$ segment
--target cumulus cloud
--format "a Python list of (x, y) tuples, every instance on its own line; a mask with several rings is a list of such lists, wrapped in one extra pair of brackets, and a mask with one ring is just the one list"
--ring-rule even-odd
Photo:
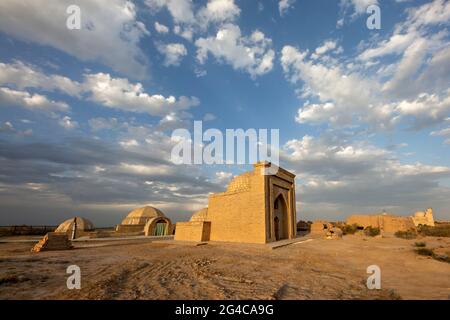
[(278, 5), (279, 12), (280, 16), (284, 16), (293, 5), (294, 4), (296, 0), (279, 0)]
[[(450, 7), (447, 3), (437, 1), (416, 8), (408, 9), (406, 20), (396, 25), (392, 33), (385, 39), (376, 38), (360, 44), (355, 59), (351, 56), (338, 55), (343, 52), (336, 49), (332, 57), (325, 55), (338, 46), (333, 39), (326, 41), (312, 53), (290, 46), (284, 46), (280, 60), (286, 76), (292, 83), (299, 85), (300, 98), (307, 99), (297, 113), (296, 121), (301, 123), (320, 124), (326, 123), (333, 127), (358, 125), (380, 130), (390, 129), (409, 121), (409, 127), (418, 130), (438, 124), (450, 115), (448, 105), (450, 74), (450, 50), (448, 46), (448, 33), (445, 29), (449, 22), (445, 18)], [(430, 26), (439, 28), (431, 32)]]
[(219, 24), (221, 23), (234, 21), (240, 14), (240, 9), (234, 2), (234, 0), (209, 0), (205, 7), (200, 8), (197, 14), (198, 19), (200, 24), (203, 28), (207, 26), (212, 23)]
[(182, 96), (177, 99), (173, 96), (165, 97), (159, 94), (151, 95), (144, 91), (142, 84), (138, 83), (130, 83), (126, 78), (113, 78), (108, 74), (102, 73), (86, 75), (84, 85), (86, 90), (90, 92), (89, 99), (98, 103), (104, 106), (125, 111), (143, 113), (147, 113), (154, 116), (161, 116), (169, 113), (188, 109), (199, 104), (199, 100), (195, 97), (190, 97)]
[(261, 31), (255, 31), (249, 36), (242, 36), (239, 26), (228, 24), (221, 28), (217, 33), (215, 37), (200, 38), (194, 43), (197, 47), (197, 58), (199, 62), (203, 64), (206, 60), (209, 54), (213, 55), (216, 59), (227, 63), (237, 70), (243, 70), (247, 72), (253, 77), (260, 76), (272, 70), (273, 66), (273, 61), (275, 54), (271, 48), (272, 44), (271, 39), (266, 37)]
[(370, 144), (364, 141), (349, 143), (327, 137), (315, 138), (308, 136), (302, 138), (290, 140), (285, 144), (281, 161), (294, 170), (298, 178), (298, 192), (303, 212), (311, 218), (317, 213), (322, 217), (327, 216), (334, 219), (339, 218), (344, 218), (352, 213), (363, 212), (368, 213), (379, 212), (385, 209), (402, 214), (409, 214), (432, 204), (437, 211), (446, 209), (445, 193), (450, 192), (449, 188), (440, 183), (450, 176), (450, 167), (429, 165), (421, 163), (403, 163), (398, 160), (393, 152)]
[(53, 91), (55, 90), (74, 96), (80, 95), (80, 85), (78, 82), (74, 81), (67, 77), (58, 75), (47, 75), (42, 71), (31, 65), (28, 65), (20, 61), (15, 61), (9, 64), (0, 63), (0, 85), (11, 85), (19, 89), (32, 88), (36, 88), (48, 91)]
[(154, 24), (154, 26), (155, 30), (159, 33), (165, 34), (169, 32), (169, 28), (166, 26), (156, 21)]
[(175, 33), (181, 35), (186, 38), (192, 38), (193, 30), (202, 31), (206, 30), (208, 26), (212, 24), (216, 25), (220, 25), (224, 23), (234, 21), (240, 14), (240, 9), (234, 2), (234, 0), (210, 0), (196, 11), (191, 0), (146, 0), (146, 4), (152, 9), (156, 11), (165, 8), (169, 11), (176, 26)]
[(78, 127), (78, 122), (73, 120), (72, 119), (72, 118), (68, 116), (65, 116), (59, 120), (58, 123), (58, 124), (66, 129), (73, 129)]
[(25, 108), (34, 111), (43, 111), (47, 112), (56, 111), (67, 112), (70, 108), (68, 104), (64, 102), (52, 100), (45, 96), (40, 94), (33, 94), (26, 91), (22, 91), (14, 90), (4, 87), (0, 87), (0, 106), (16, 106)]
[(178, 66), (183, 58), (183, 57), (187, 55), (187, 50), (185, 46), (183, 44), (179, 43), (171, 43), (167, 44), (158, 44), (157, 47), (158, 51), (164, 55), (165, 56), (164, 65), (167, 66)]
[[(0, 63), (0, 85), (8, 85), (15, 88), (32, 88), (50, 91), (59, 91), (71, 96), (81, 99), (88, 99), (104, 106), (130, 112), (147, 113), (154, 116), (161, 116), (186, 110), (199, 104), (198, 98), (181, 96), (177, 99), (173, 96), (166, 97), (159, 94), (150, 95), (146, 93), (141, 83), (132, 83), (126, 78), (115, 78), (107, 73), (89, 73), (85, 74), (82, 82), (77, 82), (65, 77), (57, 75), (48, 75), (31, 65), (26, 65), (21, 62), (15, 62), (11, 64)], [(1, 91), (1, 98), (5, 103), (22, 106), (31, 109), (43, 109), (57, 111), (69, 111), (69, 106), (64, 102), (53, 101), (40, 94), (31, 94), (25, 91), (21, 91), (4, 87)], [(170, 64), (176, 63), (177, 53), (169, 50), (170, 54), (166, 58)]]
[(98, 1), (80, 0), (76, 2), (81, 10), (82, 26), (81, 30), (69, 30), (66, 26), (67, 15), (66, 10), (68, 6), (74, 4), (71, 0), (56, 1), (49, 7), (47, 0), (38, 0), (25, 3), (12, 0), (5, 0), (0, 2), (0, 30), (5, 33), (24, 40), (50, 46), (76, 57), (83, 61), (96, 61), (104, 64), (125, 75), (142, 78), (147, 75), (146, 65), (147, 59), (139, 47), (139, 41), (149, 33), (144, 24), (137, 20), (136, 8), (132, 2), (124, 0), (102, 0)]

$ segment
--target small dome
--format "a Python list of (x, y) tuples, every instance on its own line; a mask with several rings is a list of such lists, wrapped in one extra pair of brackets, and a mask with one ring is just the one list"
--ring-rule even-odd
[(227, 192), (237, 192), (247, 190), (250, 188), (250, 179), (249, 179), (252, 173), (253, 172), (249, 172), (236, 176), (232, 179), (227, 188)]
[(137, 225), (146, 224), (148, 220), (149, 220), (156, 217), (165, 217), (164, 213), (158, 209), (150, 206), (144, 206), (146, 207), (139, 208), (132, 210), (122, 222), (123, 225)]
[(190, 221), (208, 221), (208, 217), (207, 216), (208, 212), (208, 208), (204, 208), (196, 212), (191, 216)]
[(90, 231), (95, 229), (93, 223), (89, 220), (85, 218), (81, 217), (75, 217), (65, 221), (59, 225), (55, 232), (66, 232), (72, 230), (74, 221), (76, 218), (77, 230), (87, 231)]

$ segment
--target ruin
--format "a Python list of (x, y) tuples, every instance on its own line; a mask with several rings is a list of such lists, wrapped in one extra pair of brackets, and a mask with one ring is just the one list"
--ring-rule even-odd
[(30, 250), (33, 252), (37, 252), (55, 250), (64, 250), (71, 249), (72, 245), (69, 239), (67, 234), (62, 232), (49, 232)]
[(435, 226), (433, 215), (433, 211), (432, 208), (428, 208), (425, 212), (421, 211), (415, 213), (415, 214), (412, 218), (415, 225), (416, 226), (422, 225), (431, 226)]
[(249, 243), (266, 243), (286, 239), (292, 239), (296, 237), (296, 224), (295, 175), (282, 168), (278, 168), (277, 173), (272, 175), (265, 175), (266, 170), (271, 168), (272, 164), (268, 162), (254, 163), (254, 170), (235, 177), (229, 184), (225, 192), (210, 195), (208, 201), (208, 208), (195, 213), (189, 222), (180, 222), (176, 224), (175, 240), (204, 241), (223, 241)]
[(413, 221), (412, 217), (405, 217), (397, 216), (384, 212), (384, 213), (372, 215), (353, 215), (348, 218), (346, 223), (349, 225), (354, 225), (354, 224), (363, 229), (368, 227), (379, 228), (381, 233), (394, 233), (398, 231), (406, 231), (410, 230), (415, 229), (415, 225)]
[(70, 239), (75, 239), (87, 235), (92, 232), (95, 228), (92, 222), (86, 218), (80, 217), (74, 217), (63, 222), (59, 225), (55, 231), (57, 233), (63, 233), (67, 234)]
[(323, 220), (315, 220), (310, 226), (310, 231), (312, 234), (316, 234), (325, 235), (329, 229), (333, 228), (332, 224), (330, 222)]
[(158, 236), (169, 235), (173, 233), (173, 226), (171, 220), (165, 216), (165, 214), (160, 210), (156, 208), (149, 206), (139, 208), (135, 209), (128, 213), (128, 214), (120, 224), (116, 226), (116, 233), (140, 234), (144, 234), (147, 236)]

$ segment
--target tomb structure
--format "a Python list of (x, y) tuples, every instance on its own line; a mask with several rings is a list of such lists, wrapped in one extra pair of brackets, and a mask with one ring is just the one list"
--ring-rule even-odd
[[(267, 161), (254, 164), (254, 170), (233, 178), (225, 192), (210, 195), (208, 201), (208, 207), (194, 214), (189, 222), (181, 222), (176, 224), (175, 240), (206, 241), (223, 241), (249, 243), (266, 243), (286, 239), (292, 239), (296, 237), (296, 220), (295, 175), (284, 169), (273, 165)], [(270, 169), (278, 169), (275, 174), (265, 175)]]

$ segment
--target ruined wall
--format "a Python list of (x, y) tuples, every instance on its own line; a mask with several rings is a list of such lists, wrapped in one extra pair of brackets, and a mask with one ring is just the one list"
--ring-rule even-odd
[(329, 229), (333, 228), (332, 224), (327, 221), (323, 220), (316, 220), (318, 221), (314, 221), (310, 226), (310, 232), (314, 234), (318, 234), (317, 233), (321, 234), (325, 234)]
[(176, 230), (174, 240), (191, 241), (195, 241), (199, 242), (204, 241), (208, 241), (210, 237), (210, 233), (211, 223), (203, 221), (192, 221), (188, 222), (178, 222), (176, 225)]
[(350, 225), (356, 224), (357, 225), (366, 228), (370, 226), (374, 228), (379, 228), (383, 232), (394, 233), (398, 231), (405, 231), (416, 228), (411, 217), (403, 217), (384, 214), (378, 215), (356, 215), (350, 216), (347, 220), (347, 224)]
[(116, 232), (121, 233), (135, 233), (144, 232), (144, 229), (145, 225), (125, 225), (121, 224), (116, 226)]
[(415, 226), (424, 225), (431, 226), (435, 226), (432, 208), (428, 208), (425, 212), (416, 212), (413, 218), (413, 223), (414, 221)]
[(380, 216), (378, 215), (353, 215), (348, 218), (346, 224), (351, 225), (355, 224), (361, 227), (365, 228), (369, 226), (376, 227), (376, 228), (380, 227)]
[(415, 226), (411, 217), (404, 217), (386, 216), (382, 216), (382, 222), (381, 229), (383, 232), (394, 233), (398, 231), (409, 231), (407, 230), (415, 229)]

